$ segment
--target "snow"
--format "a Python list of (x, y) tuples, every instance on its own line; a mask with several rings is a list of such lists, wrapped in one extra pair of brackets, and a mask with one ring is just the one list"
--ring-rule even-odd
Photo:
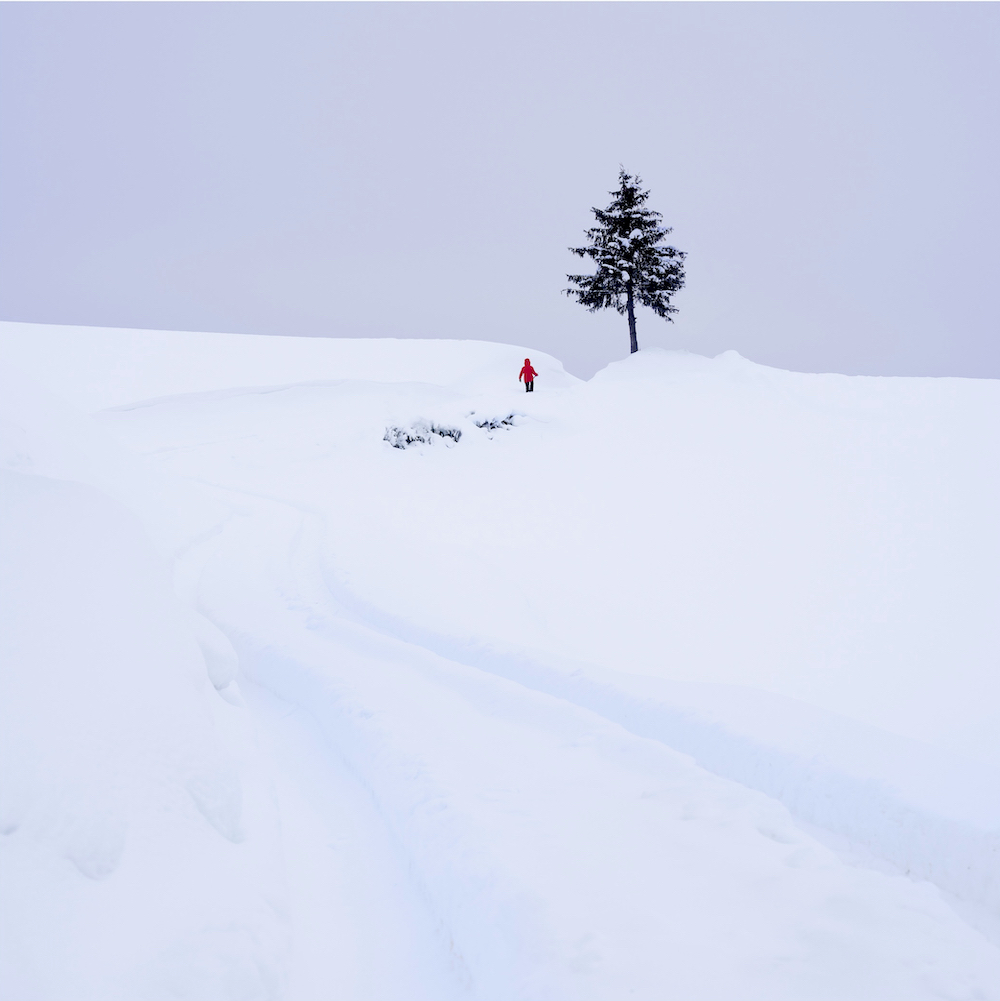
[(2, 477), (3, 725), (0, 752), (3, 794), (3, 994), (9, 998), (270, 997), (285, 976), (286, 930), (269, 901), (280, 864), (277, 833), (246, 724), (227, 703), (205, 697), (212, 690), (182, 610), (172, 592), (170, 574), (134, 517), (99, 491), (78, 482), (4, 471)]
[[(998, 628), (1000, 384), (990, 380), (854, 378), (773, 371), (740, 358), (645, 350), (581, 383), (551, 358), (527, 348), (479, 342), (332, 340), (46, 327), (0, 323), (3, 376), (3, 768), (4, 995), (22, 998), (508, 998), (885, 999), (1000, 998), (1000, 642)], [(526, 355), (540, 374), (530, 396), (515, 381)]]

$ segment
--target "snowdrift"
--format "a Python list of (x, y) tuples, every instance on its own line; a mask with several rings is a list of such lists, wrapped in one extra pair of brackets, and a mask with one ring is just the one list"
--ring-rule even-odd
[[(171, 568), (138, 518), (111, 494), (149, 501), (142, 465), (117, 451), (80, 413), (71, 421), (64, 407), (44, 407), (44, 392), (9, 382), (3, 389), (4, 470), (0, 471), (0, 609), (0, 702), (4, 708), (0, 739), (0, 830), (3, 834), (1, 981), (5, 998), (81, 998), (276, 997), (286, 976), (289, 929), (274, 904), (282, 899), (281, 854), (277, 826), (247, 721), (217, 693), (209, 678), (212, 668), (231, 700), (240, 702), (236, 686), (219, 675), (219, 660), (236, 654), (210, 623), (200, 622), (175, 597)], [(214, 641), (215, 660), (207, 665), (197, 635)], [(112, 493), (74, 476), (100, 481)]]

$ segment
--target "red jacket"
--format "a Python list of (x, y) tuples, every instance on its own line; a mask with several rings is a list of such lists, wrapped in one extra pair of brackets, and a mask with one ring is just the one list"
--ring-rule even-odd
[(530, 360), (526, 358), (525, 363), (519, 374), (519, 381), (523, 379), (525, 383), (533, 381), (537, 373), (531, 365)]

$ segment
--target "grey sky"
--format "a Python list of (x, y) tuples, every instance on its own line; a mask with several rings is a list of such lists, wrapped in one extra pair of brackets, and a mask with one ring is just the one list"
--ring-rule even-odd
[(482, 4), (2, 3), (0, 12), (0, 318), (47, 322), (315, 335), (471, 337), (538, 345), (584, 376), (627, 351), (627, 323), (614, 312), (592, 316), (560, 294), (594, 204), (605, 205), (620, 163), (643, 176), (689, 262), (674, 325), (641, 311), (639, 341), (713, 354), (732, 347), (754, 360), (787, 368), (878, 374), (952, 374), (1000, 377), (1000, 7), (996, 4)]

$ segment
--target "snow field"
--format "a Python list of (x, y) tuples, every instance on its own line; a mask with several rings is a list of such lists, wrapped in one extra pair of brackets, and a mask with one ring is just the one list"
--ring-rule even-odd
[[(172, 468), (233, 484), (324, 513), (327, 587), (347, 606), (388, 631), (470, 664), (575, 701), (688, 753), (716, 771), (780, 798), (801, 818), (847, 837), (902, 869), (1000, 914), (997, 868), (1000, 784), (993, 720), (997, 635), (983, 598), (996, 590), (997, 529), (990, 502), (1000, 498), (995, 472), (974, 443), (998, 407), (995, 387), (962, 380), (860, 380), (773, 372), (725, 355), (716, 361), (650, 352), (581, 386), (533, 396), (493, 390), (464, 395), (446, 387), (394, 385), (386, 403), (378, 385), (353, 382), (168, 402), (106, 417), (121, 430), (158, 447), (181, 428), (183, 449), (162, 456)], [(377, 452), (372, 438), (389, 412), (394, 422), (419, 412), (466, 429), (458, 446)], [(517, 427), (484, 434), (474, 421), (515, 410)], [(969, 648), (960, 663), (939, 648), (941, 637), (958, 632), (954, 645)], [(344, 489), (337, 472), (348, 463), (358, 489)], [(965, 511), (962, 519), (948, 516), (955, 497)], [(650, 439), (646, 431), (663, 426), (674, 432)], [(947, 482), (926, 472), (949, 467)]]
[[(998, 917), (997, 597), (999, 468), (991, 435), (1000, 412), (997, 384), (967, 380), (859, 379), (774, 372), (741, 360), (646, 351), (582, 384), (530, 350), (471, 342), (350, 342), (0, 326), (0, 344), (22, 373), (5, 397), (4, 463), (9, 563), (29, 585), (3, 594), (11, 631), (8, 715), (40, 725), (13, 727), (3, 786), (15, 825), (3, 840), (5, 872), (23, 947), (2, 977), (25, 997), (164, 997), (319, 999), (325, 997), (642, 998), (997, 998), (1000, 951), (945, 903), (988, 932)], [(422, 423), (459, 428), (462, 436), (398, 450), (382, 439), (387, 428)], [(91, 420), (29, 385), (32, 375), (86, 407), (112, 407)], [(533, 396), (509, 388), (526, 352), (541, 374)], [(46, 938), (51, 914), (68, 915), (63, 939)], [(887, 872), (847, 862), (865, 852)]]

